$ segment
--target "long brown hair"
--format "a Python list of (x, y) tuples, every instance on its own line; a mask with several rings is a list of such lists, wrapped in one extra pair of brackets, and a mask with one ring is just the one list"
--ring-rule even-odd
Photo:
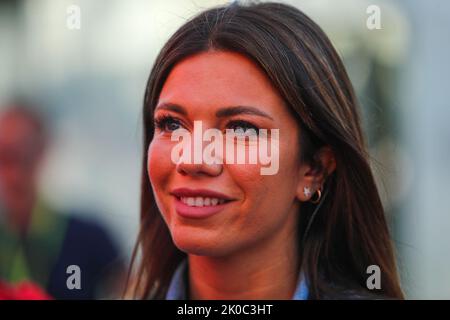
[[(144, 134), (141, 191), (141, 227), (130, 268), (136, 277), (134, 295), (143, 298), (164, 298), (173, 272), (178, 264), (186, 255), (176, 248), (155, 202), (147, 171), (147, 149), (153, 137), (153, 112), (163, 85), (172, 68), (186, 57), (209, 50), (220, 50), (236, 52), (244, 55), (258, 64), (284, 99), (301, 127), (302, 160), (313, 164), (316, 151), (323, 146), (330, 146), (334, 152), (337, 169), (328, 177), (324, 187), (327, 193), (313, 219), (312, 215), (317, 205), (310, 203), (302, 203), (299, 222), (299, 233), (304, 240), (301, 244), (299, 253), (309, 289), (309, 298), (318, 299), (340, 287), (366, 290), (367, 270), (368, 265), (378, 265), (382, 272), (380, 293), (388, 297), (402, 298), (392, 245), (383, 209), (371, 169), (358, 113), (358, 106), (353, 89), (343, 65), (331, 43), (319, 26), (299, 10), (289, 5), (277, 3), (255, 3), (243, 5), (235, 2), (230, 5), (208, 9), (187, 22), (170, 38), (157, 57), (149, 78), (145, 94), (143, 114)], [(139, 265), (135, 268), (137, 254), (141, 255)]]

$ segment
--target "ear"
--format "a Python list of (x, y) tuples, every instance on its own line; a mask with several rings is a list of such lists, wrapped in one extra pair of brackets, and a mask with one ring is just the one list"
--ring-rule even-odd
[(300, 178), (298, 182), (296, 195), (299, 200), (303, 202), (310, 200), (318, 189), (321, 189), (327, 178), (336, 168), (336, 163), (334, 153), (330, 146), (324, 146), (316, 152), (311, 163), (302, 163), (299, 169)]

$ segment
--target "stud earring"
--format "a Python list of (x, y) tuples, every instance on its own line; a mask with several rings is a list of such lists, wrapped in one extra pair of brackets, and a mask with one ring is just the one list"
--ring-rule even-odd
[(308, 187), (304, 187), (304, 194), (308, 199), (311, 195), (311, 189)]

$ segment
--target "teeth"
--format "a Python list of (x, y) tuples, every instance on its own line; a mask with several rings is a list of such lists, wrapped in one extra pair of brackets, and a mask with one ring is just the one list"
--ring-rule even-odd
[(205, 197), (180, 197), (181, 201), (189, 206), (203, 207), (204, 206), (214, 206), (216, 205), (225, 203), (224, 199), (213, 198)]
[(195, 202), (195, 206), (202, 207), (203, 207), (203, 198), (200, 197), (196, 197)]

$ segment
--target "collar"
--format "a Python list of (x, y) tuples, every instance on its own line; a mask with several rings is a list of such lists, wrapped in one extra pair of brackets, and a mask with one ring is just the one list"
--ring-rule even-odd
[[(187, 294), (188, 272), (188, 267), (187, 258), (179, 264), (172, 277), (166, 296), (166, 300), (186, 300)], [(292, 300), (308, 300), (308, 290), (305, 279), (303, 273), (301, 273)]]

